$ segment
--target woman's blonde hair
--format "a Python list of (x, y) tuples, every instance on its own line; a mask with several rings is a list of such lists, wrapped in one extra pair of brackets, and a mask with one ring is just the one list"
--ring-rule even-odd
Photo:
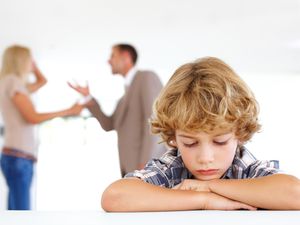
[(17, 45), (13, 45), (13, 46), (8, 47), (5, 51), (3, 55), (2, 62), (2, 68), (0, 74), (0, 78), (5, 76), (14, 74), (22, 78), (25, 75), (28, 64), (31, 59), (31, 54), (29, 49), (25, 47)]
[(258, 121), (258, 115), (259, 107), (252, 92), (243, 80), (226, 64), (218, 58), (208, 57), (185, 64), (177, 69), (161, 92), (154, 104), (154, 116), (150, 121), (153, 134), (160, 134), (162, 138), (169, 146), (174, 147), (172, 142), (175, 138), (175, 130), (179, 129), (188, 132), (198, 132), (200, 131), (208, 133), (223, 132), (234, 132), (238, 140), (243, 143), (251, 139), (254, 133), (258, 131), (261, 127)]

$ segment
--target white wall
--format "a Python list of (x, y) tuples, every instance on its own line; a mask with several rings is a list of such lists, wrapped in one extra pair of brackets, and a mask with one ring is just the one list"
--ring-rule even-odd
[[(298, 150), (299, 105), (300, 69), (300, 28), (299, 0), (253, 0), (249, 1), (231, 0), (227, 1), (215, 0), (208, 1), (192, 0), (185, 1), (181, 0), (149, 1), (134, 0), (122, 1), (112, 0), (108, 1), (94, 0), (26, 0), (0, 0), (0, 53), (9, 45), (16, 43), (27, 45), (31, 48), (38, 64), (49, 80), (48, 85), (35, 96), (37, 108), (41, 111), (53, 110), (71, 105), (79, 97), (68, 88), (65, 82), (74, 78), (82, 82), (87, 79), (90, 83), (92, 92), (99, 100), (108, 114), (112, 111), (118, 98), (122, 95), (122, 79), (111, 76), (107, 62), (110, 52), (110, 47), (117, 42), (130, 42), (138, 48), (140, 54), (139, 67), (157, 71), (164, 83), (180, 64), (207, 55), (220, 57), (230, 64), (249, 84), (254, 91), (261, 105), (261, 121), (263, 125), (263, 131), (255, 137), (249, 147), (259, 158), (270, 159), (280, 159), (284, 169), (300, 177), (300, 168), (297, 164)], [(87, 209), (99, 209), (100, 194), (110, 182), (118, 178), (119, 172), (115, 132), (105, 133), (95, 120), (66, 120), (57, 119), (43, 124), (40, 128), (40, 154), (37, 172), (37, 209), (42, 210)], [(3, 206), (5, 186), (0, 178), (0, 207)]]

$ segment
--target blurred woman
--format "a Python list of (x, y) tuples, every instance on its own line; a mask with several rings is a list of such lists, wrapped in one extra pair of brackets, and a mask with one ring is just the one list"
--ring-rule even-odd
[[(37, 153), (37, 139), (35, 132), (36, 125), (42, 122), (56, 117), (65, 116), (79, 115), (84, 106), (76, 104), (69, 108), (61, 111), (46, 113), (38, 113), (35, 109), (30, 97), (30, 94), (36, 91), (46, 84), (47, 81), (34, 62), (29, 49), (25, 47), (15, 45), (6, 49), (3, 56), (2, 68), (0, 72), (0, 110), (2, 114), (5, 129), (4, 138), (4, 145), (1, 156), (1, 168), (7, 183), (9, 191), (8, 202), (8, 210), (30, 210), (30, 190), (33, 174), (33, 165), (36, 161)], [(35, 75), (36, 80), (32, 83), (27, 82), (28, 75), (32, 73)]]

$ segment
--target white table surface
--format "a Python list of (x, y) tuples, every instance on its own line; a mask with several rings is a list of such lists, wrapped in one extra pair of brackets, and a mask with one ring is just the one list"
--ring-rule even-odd
[(151, 225), (161, 224), (170, 225), (184, 225), (186, 224), (201, 225), (205, 224), (210, 225), (218, 224), (219, 225), (251, 225), (255, 224), (260, 225), (300, 225), (300, 211), (191, 211), (169, 212), (145, 213), (107, 213), (98, 211), (66, 211), (54, 212), (32, 211), (2, 211), (0, 214), (0, 225), (100, 225), (119, 225), (128, 224), (132, 225), (136, 224), (141, 225)]

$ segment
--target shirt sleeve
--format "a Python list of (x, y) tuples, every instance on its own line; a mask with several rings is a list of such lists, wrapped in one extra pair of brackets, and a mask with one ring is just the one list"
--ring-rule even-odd
[(138, 178), (146, 182), (151, 184), (168, 188), (171, 188), (179, 183), (184, 179), (188, 178), (188, 173), (182, 162), (181, 157), (175, 156), (173, 150), (170, 150), (159, 159), (154, 159), (150, 161), (146, 164), (145, 168), (141, 170), (136, 170), (133, 172), (126, 175), (125, 178), (134, 177)]
[(11, 99), (16, 93), (21, 93), (27, 95), (28, 95), (28, 89), (27, 91), (26, 87), (19, 78), (12, 76), (11, 77), (12, 79), (10, 81), (8, 86), (9, 90), (8, 88), (8, 94)]
[(256, 161), (249, 165), (246, 170), (246, 177), (249, 178), (254, 178), (266, 176), (278, 173), (282, 173), (283, 172), (279, 170), (279, 161), (275, 160), (256, 160)]
[(131, 177), (135, 177), (140, 179), (148, 183), (159, 186), (166, 187), (170, 187), (170, 180), (166, 174), (167, 170), (162, 163), (158, 160), (156, 160), (154, 159), (147, 163), (147, 164), (144, 169), (140, 170), (136, 170), (133, 172), (126, 175), (125, 178)]

